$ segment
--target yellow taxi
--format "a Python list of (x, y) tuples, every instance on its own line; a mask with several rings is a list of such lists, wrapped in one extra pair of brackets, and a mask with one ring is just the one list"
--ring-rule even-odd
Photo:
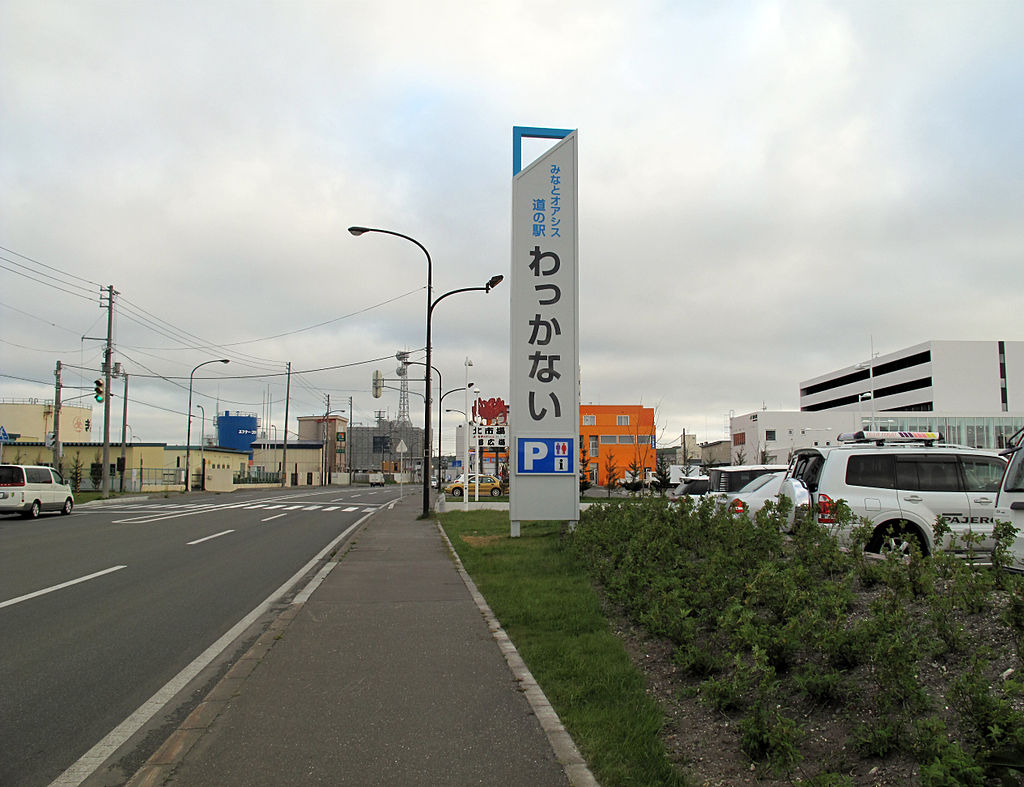
[[(508, 490), (499, 477), (490, 475), (470, 475), (468, 494), (472, 495), (476, 494), (477, 479), (479, 478), (479, 495), (487, 495), (498, 498)], [(458, 479), (445, 485), (443, 493), (457, 497), (462, 497), (464, 493), (464, 482), (461, 475)]]

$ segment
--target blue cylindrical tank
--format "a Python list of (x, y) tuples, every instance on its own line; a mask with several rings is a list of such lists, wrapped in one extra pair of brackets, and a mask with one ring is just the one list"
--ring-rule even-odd
[(232, 414), (227, 411), (217, 418), (217, 424), (218, 444), (222, 447), (243, 451), (249, 451), (252, 443), (257, 440), (258, 417), (254, 414), (238, 413)]

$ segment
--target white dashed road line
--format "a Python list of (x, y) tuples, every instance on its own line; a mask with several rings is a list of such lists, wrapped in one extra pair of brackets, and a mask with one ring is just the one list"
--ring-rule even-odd
[(119, 565), (114, 567), (72, 580), (18, 597), (0, 603), (0, 608), (10, 606), (77, 584), (87, 581), (118, 571), (127, 567), (124, 565)]
[(219, 537), (225, 535), (235, 532), (235, 530), (231, 529), (225, 531), (195, 540), (187, 543), (186, 545), (194, 545), (202, 543)]

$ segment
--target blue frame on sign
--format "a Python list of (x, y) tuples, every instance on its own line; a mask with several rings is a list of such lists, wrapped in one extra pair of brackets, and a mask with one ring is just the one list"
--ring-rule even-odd
[(522, 138), (563, 139), (573, 133), (574, 129), (560, 129), (513, 126), (513, 176), (518, 175), (522, 168)]

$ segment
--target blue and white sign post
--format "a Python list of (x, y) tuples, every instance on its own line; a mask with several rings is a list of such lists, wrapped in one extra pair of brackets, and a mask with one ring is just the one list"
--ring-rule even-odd
[[(578, 248), (577, 209), (577, 132), (568, 130), (516, 127), (513, 132), (514, 162), (512, 228), (510, 368), (510, 422), (512, 435), (510, 493), (511, 536), (519, 537), (522, 520), (567, 520), (572, 528), (579, 519), (578, 444), (579, 435)], [(522, 138), (535, 137), (561, 140), (546, 153), (520, 172)]]

